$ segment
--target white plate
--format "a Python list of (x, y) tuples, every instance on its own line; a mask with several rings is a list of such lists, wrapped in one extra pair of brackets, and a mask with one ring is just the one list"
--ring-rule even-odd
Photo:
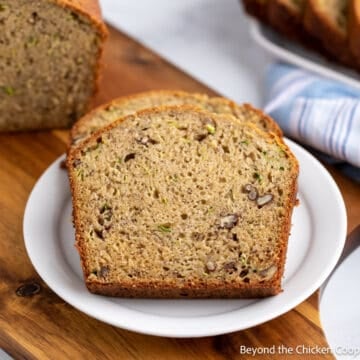
[(264, 49), (276, 57), (280, 59), (311, 71), (325, 77), (342, 82), (348, 85), (355, 87), (360, 88), (360, 75), (356, 72), (345, 67), (341, 66), (329, 61), (324, 57), (299, 45), (295, 42), (289, 40), (270, 28), (251, 19), (250, 26), (250, 32), (254, 40)]
[(162, 300), (109, 298), (88, 293), (83, 281), (78, 255), (74, 247), (74, 235), (71, 219), (71, 199), (66, 172), (59, 165), (64, 156), (54, 162), (38, 181), (31, 194), (26, 207), (24, 218), (24, 236), (26, 248), (33, 264), (40, 276), (59, 296), (79, 310), (93, 317), (115, 326), (147, 334), (174, 337), (195, 337), (215, 335), (246, 329), (274, 318), (288, 311), (303, 301), (319, 287), (334, 267), (342, 251), (346, 234), (346, 212), (340, 192), (331, 177), (319, 162), (303, 149), (291, 141), (286, 140), (300, 162), (299, 193), (300, 204), (294, 212), (285, 273), (283, 284), (284, 292), (274, 297), (264, 299), (244, 300)]
[(320, 316), (323, 329), (329, 344), (334, 353), (336, 359), (340, 360), (360, 358), (360, 310), (359, 306), (360, 302), (360, 284), (359, 280), (360, 266), (360, 246), (343, 262), (330, 278), (326, 284), (326, 286), (322, 286), (320, 294)]

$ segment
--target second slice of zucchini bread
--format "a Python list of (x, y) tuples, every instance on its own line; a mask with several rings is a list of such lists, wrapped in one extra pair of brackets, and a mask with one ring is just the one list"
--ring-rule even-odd
[(225, 98), (219, 97), (210, 97), (204, 94), (190, 93), (182, 91), (159, 90), (140, 93), (115, 99), (110, 102), (95, 109), (78, 121), (72, 128), (70, 143), (74, 145), (84, 140), (94, 132), (99, 129), (109, 124), (120, 117), (132, 114), (138, 111), (158, 106), (191, 105), (197, 106), (202, 109), (221, 114), (228, 114), (233, 115), (240, 119), (246, 119), (265, 131), (272, 132), (282, 137), (281, 130), (274, 120), (260, 111), (246, 104), (239, 105)]
[(261, 297), (280, 293), (292, 211), (295, 202), (298, 163), (286, 145), (277, 136), (263, 132), (250, 123), (242, 122), (230, 115), (218, 115), (185, 106), (146, 110), (116, 121), (70, 150), (67, 161), (72, 191), (76, 244), (80, 254), (86, 285), (91, 292), (113, 296), (140, 297)]

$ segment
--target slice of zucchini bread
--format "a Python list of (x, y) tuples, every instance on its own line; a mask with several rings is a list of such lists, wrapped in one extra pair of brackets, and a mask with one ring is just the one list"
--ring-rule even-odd
[(270, 0), (269, 7), (269, 21), (271, 25), (283, 35), (292, 40), (294, 40), (300, 43), (307, 48), (321, 53), (327, 57), (334, 59), (334, 56), (329, 56), (328, 51), (323, 46), (320, 40), (305, 28), (304, 21), (305, 10), (307, 6), (307, 0)]
[(67, 160), (73, 201), (73, 210), (77, 249), (80, 254), (85, 282), (91, 292), (112, 296), (173, 298), (188, 297), (263, 297), (280, 293), (293, 206), (295, 202), (298, 171), (298, 163), (286, 145), (276, 135), (263, 132), (251, 123), (242, 122), (230, 115), (218, 115), (189, 106), (148, 109), (123, 118), (96, 132), (89, 138), (70, 150)]
[(308, 0), (305, 9), (304, 20), (304, 24), (307, 30), (314, 36), (320, 40), (323, 47), (332, 58), (334, 58), (343, 64), (352, 67), (357, 68), (355, 59), (350, 50), (348, 43), (348, 12), (349, 0)]
[(269, 0), (269, 20), (272, 25), (278, 30), (285, 35), (289, 37), (301, 40), (305, 38), (307, 42), (308, 35), (305, 31), (303, 24), (303, 17), (305, 6), (305, 0)]
[(245, 9), (247, 13), (263, 21), (263, 22), (267, 22), (268, 20), (268, 12), (269, 0), (243, 0), (242, 2)]
[(265, 131), (273, 132), (282, 137), (282, 133), (276, 122), (266, 115), (246, 104), (240, 106), (227, 99), (219, 97), (210, 97), (204, 94), (189, 93), (181, 91), (165, 91), (154, 91), (139, 93), (131, 96), (121, 97), (95, 109), (76, 122), (71, 130), (70, 139), (70, 144), (77, 144), (102, 127), (121, 117), (135, 113), (137, 111), (158, 106), (186, 105), (195, 105), (201, 108), (215, 113), (230, 114), (242, 119), (245, 118), (249, 121), (252, 122)]
[(88, 109), (90, 100), (96, 91), (101, 52), (107, 31), (101, 17), (97, 0), (0, 0), (0, 131), (8, 131), (68, 127)]

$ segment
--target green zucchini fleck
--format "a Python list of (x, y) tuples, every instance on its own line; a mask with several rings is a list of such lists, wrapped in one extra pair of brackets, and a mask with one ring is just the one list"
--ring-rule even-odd
[(253, 175), (254, 178), (260, 183), (261, 183), (262, 179), (261, 175), (259, 173), (255, 172)]
[(3, 86), (2, 88), (3, 92), (9, 96), (14, 96), (15, 94), (15, 89), (13, 87), (9, 86)]
[(164, 233), (169, 233), (171, 232), (171, 228), (169, 224), (162, 224), (157, 226), (158, 230)]
[(214, 126), (210, 124), (206, 124), (206, 128), (209, 134), (214, 134), (216, 130)]

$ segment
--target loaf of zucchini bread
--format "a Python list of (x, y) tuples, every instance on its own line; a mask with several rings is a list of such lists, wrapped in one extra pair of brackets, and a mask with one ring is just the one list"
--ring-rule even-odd
[(268, 11), (269, 21), (275, 28), (288, 36), (293, 38), (300, 39), (308, 36), (304, 34), (303, 21), (303, 15), (305, 7), (305, 0), (300, 0), (296, 1), (290, 0), (270, 0), (268, 6), (269, 10)]
[(343, 64), (356, 67), (356, 62), (354, 57), (350, 50), (348, 32), (348, 0), (332, 0), (328, 1), (318, 0), (309, 0), (305, 10), (304, 21), (305, 28), (315, 37), (320, 40), (323, 47), (327, 52), (329, 54)]
[(193, 105), (209, 111), (220, 114), (229, 114), (241, 119), (246, 118), (246, 121), (252, 122), (260, 128), (268, 132), (273, 132), (278, 135), (283, 136), (281, 130), (274, 120), (265, 114), (247, 104), (239, 105), (227, 99), (220, 97), (210, 97), (204, 94), (190, 93), (182, 91), (159, 90), (140, 93), (115, 99), (110, 102), (95, 109), (76, 122), (71, 130), (70, 141), (72, 145), (79, 143), (97, 130), (109, 124), (120, 117), (132, 114), (138, 111), (157, 106), (186, 105)]
[(68, 127), (85, 113), (96, 90), (102, 50), (107, 31), (101, 17), (98, 0), (0, 0), (0, 131), (10, 131)]
[[(250, 15), (254, 16), (263, 21), (291, 39), (299, 41), (305, 46), (322, 54), (327, 58), (338, 62), (353, 69), (360, 70), (360, 52), (359, 48), (360, 22), (360, 3), (356, 0), (270, 0), (262, 4), (261, 10), (259, 9), (260, 5), (257, 1), (243, 0), (244, 6)], [(253, 7), (249, 10), (248, 2), (258, 3), (258, 8)], [(264, 21), (264, 12), (267, 13), (267, 19)]]
[(72, 192), (76, 245), (80, 254), (85, 282), (90, 292), (112, 296), (170, 298), (221, 298), (260, 297), (278, 294), (281, 289), (292, 210), (295, 203), (298, 171), (297, 161), (287, 146), (275, 134), (262, 131), (252, 122), (246, 122), (246, 115), (240, 120), (230, 115), (221, 115), (184, 105), (176, 107), (164, 107), (148, 109), (120, 119), (95, 132), (69, 151), (67, 161)]

